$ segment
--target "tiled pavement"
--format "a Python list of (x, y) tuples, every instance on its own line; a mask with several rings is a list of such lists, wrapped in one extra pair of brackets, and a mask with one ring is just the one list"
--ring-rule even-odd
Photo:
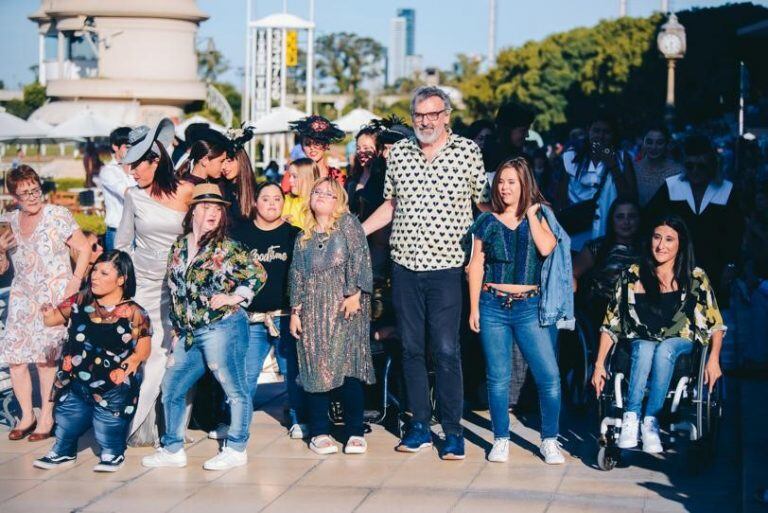
[(526, 419), (513, 419), (514, 440), (508, 464), (490, 464), (484, 459), (489, 437), (487, 415), (472, 415), (473, 423), (468, 423), (467, 459), (460, 462), (441, 462), (433, 450), (407, 456), (393, 451), (397, 439), (378, 425), (368, 437), (369, 453), (361, 456), (332, 455), (323, 457), (312, 454), (303, 442), (290, 440), (275, 418), (281, 413), (284, 395), (278, 385), (262, 388), (268, 404), (253, 416), (248, 466), (224, 472), (205, 472), (201, 464), (218, 450), (215, 442), (205, 439), (202, 432), (189, 432), (197, 441), (188, 446), (189, 465), (183, 469), (145, 469), (139, 460), (152, 449), (129, 449), (125, 467), (117, 474), (95, 474), (90, 470), (96, 459), (88, 440), (83, 440), (76, 467), (46, 471), (32, 468), (32, 460), (48, 451), (50, 443), (11, 442), (0, 432), (0, 513), (55, 513), (76, 511), (85, 513), (238, 512), (298, 513), (327, 512), (389, 513), (406, 512), (549, 512), (736, 512), (739, 501), (738, 457), (731, 446), (735, 438), (726, 431), (715, 468), (694, 477), (685, 471), (681, 456), (654, 457), (639, 453), (628, 454), (625, 464), (609, 473), (594, 468), (594, 430), (580, 427), (594, 424), (594, 420), (564, 421), (565, 444), (569, 456), (564, 466), (548, 467), (537, 456), (538, 433), (524, 425)]

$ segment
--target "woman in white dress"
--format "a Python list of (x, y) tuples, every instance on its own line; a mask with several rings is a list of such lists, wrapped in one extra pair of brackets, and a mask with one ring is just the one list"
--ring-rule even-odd
[[(91, 252), (91, 245), (77, 225), (71, 213), (66, 208), (43, 203), (40, 177), (32, 168), (22, 165), (8, 174), (8, 189), (20, 205), (18, 210), (0, 216), (0, 221), (10, 224), (10, 232), (5, 229), (0, 231), (0, 274), (9, 268), (8, 252), (15, 271), (11, 287), (6, 330), (0, 341), (0, 360), (10, 365), (11, 381), (23, 415), (9, 435), (10, 440), (20, 440), (28, 435), (31, 442), (50, 438), (53, 425), (53, 405), (49, 398), (57, 368), (56, 364), (66, 332), (65, 327), (45, 328), (40, 306), (48, 303), (57, 304), (78, 291), (89, 263)], [(32, 382), (28, 364), (36, 364), (40, 384), (41, 402), (40, 418), (35, 419), (32, 406)], [(73, 273), (70, 263), (70, 247), (78, 252), (77, 264)]]
[(116, 235), (115, 248), (129, 252), (133, 259), (137, 284), (135, 301), (148, 312), (153, 328), (151, 355), (145, 364), (144, 376), (136, 412), (130, 431), (130, 444), (136, 446), (154, 444), (159, 438), (156, 419), (156, 404), (171, 342), (171, 330), (169, 318), (170, 301), (167, 285), (167, 264), (170, 248), (182, 231), (182, 222), (191, 198), (192, 184), (178, 181), (174, 174), (172, 162), (166, 150), (175, 133), (171, 120), (163, 119), (152, 129), (146, 126), (135, 128), (129, 135), (129, 148), (121, 163), (130, 165), (130, 172), (138, 185), (127, 190), (121, 222)]

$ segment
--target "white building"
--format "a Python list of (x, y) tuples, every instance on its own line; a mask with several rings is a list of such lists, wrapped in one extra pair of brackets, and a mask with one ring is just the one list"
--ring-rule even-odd
[(206, 85), (198, 79), (195, 41), (199, 23), (209, 17), (197, 7), (196, 0), (41, 0), (40, 8), (28, 17), (39, 25), (39, 79), (46, 87), (50, 102), (33, 113), (31, 118), (56, 125), (86, 105), (104, 117), (122, 124), (152, 122), (163, 116), (180, 117), (186, 104), (206, 98)]
[(408, 71), (406, 67), (406, 53), (407, 43), (406, 34), (407, 20), (403, 17), (395, 17), (390, 20), (390, 42), (388, 50), (388, 74), (387, 81), (389, 85), (393, 85), (398, 79), (408, 76)]

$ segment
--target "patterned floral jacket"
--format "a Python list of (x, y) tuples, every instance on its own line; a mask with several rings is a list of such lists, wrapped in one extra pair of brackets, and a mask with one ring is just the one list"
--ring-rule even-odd
[(677, 337), (685, 338), (705, 345), (709, 343), (714, 332), (726, 330), (711, 284), (705, 272), (699, 268), (694, 269), (690, 293), (682, 293), (680, 306), (671, 319), (669, 326), (658, 331), (652, 330), (641, 322), (635, 308), (636, 304), (635, 296), (637, 288), (640, 283), (640, 265), (633, 264), (623, 272), (618, 282), (613, 296), (609, 303), (601, 331), (609, 334), (614, 341), (622, 338), (633, 340), (637, 339), (659, 341)]
[[(186, 335), (185, 343), (188, 348), (193, 342), (192, 331), (228, 317), (242, 306), (247, 306), (266, 283), (266, 271), (260, 263), (251, 259), (247, 251), (237, 242), (229, 238), (217, 243), (208, 244), (199, 250), (188, 266), (188, 236), (181, 236), (171, 248), (169, 259), (169, 272), (168, 279), (172, 302), (170, 317), (175, 330), (181, 335)], [(210, 307), (210, 299), (217, 294), (237, 294), (246, 300), (240, 305), (228, 306), (215, 310)]]

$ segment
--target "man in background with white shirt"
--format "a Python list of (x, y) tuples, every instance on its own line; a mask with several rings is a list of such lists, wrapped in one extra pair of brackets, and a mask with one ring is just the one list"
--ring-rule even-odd
[(111, 132), (109, 137), (112, 156), (112, 160), (101, 168), (99, 175), (101, 187), (104, 197), (106, 233), (105, 238), (105, 250), (110, 252), (114, 247), (114, 238), (122, 216), (125, 193), (128, 188), (137, 185), (135, 181), (128, 173), (128, 166), (124, 166), (119, 163), (127, 152), (128, 135), (131, 130), (131, 127), (119, 127)]

